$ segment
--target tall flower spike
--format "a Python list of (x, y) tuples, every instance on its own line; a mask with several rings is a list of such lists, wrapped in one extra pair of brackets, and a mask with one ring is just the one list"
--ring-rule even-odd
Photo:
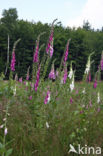
[(102, 52), (100, 64), (102, 72), (103, 70), (103, 50)]
[(100, 103), (100, 93), (98, 91), (97, 99), (97, 103)]
[(71, 79), (73, 75), (72, 63), (71, 61), (70, 71), (68, 77)]
[(49, 103), (50, 99), (50, 91), (47, 91), (47, 94), (45, 98), (44, 103), (45, 104)]
[(36, 48), (33, 59), (33, 62), (38, 63), (38, 59), (39, 47), (39, 41), (37, 41)]
[(53, 62), (52, 68), (49, 74), (49, 79), (55, 79), (56, 75), (55, 77), (54, 65), (54, 64)]
[(65, 85), (67, 78), (67, 73), (68, 75), (67, 71), (67, 67), (65, 67), (64, 71), (63, 82)]
[(97, 80), (95, 79), (93, 86), (95, 89), (97, 86)]
[(35, 88), (35, 90), (36, 92), (39, 85), (39, 83), (40, 71), (40, 64), (37, 72), (36, 81), (36, 82), (34, 86)]
[(70, 41), (69, 39), (66, 46), (66, 50), (64, 56), (64, 62), (66, 62), (68, 57), (68, 54), (69, 50), (68, 52), (69, 48), (68, 49), (69, 45), (69, 41)]
[(53, 38), (54, 28), (54, 24), (57, 19), (55, 19), (52, 24), (51, 29), (51, 30), (48, 43), (47, 42), (46, 53), (50, 55), (51, 58), (53, 54)]
[(16, 61), (15, 56), (15, 50), (16, 46), (21, 39), (19, 39), (14, 43), (12, 55), (11, 65), (10, 68), (11, 66), (11, 71), (15, 71), (15, 65)]
[(74, 74), (73, 72), (72, 81), (70, 85), (70, 87), (71, 93), (73, 91), (74, 87)]
[(12, 54), (11, 67), (11, 71), (15, 71), (15, 65), (16, 61), (15, 56), (15, 51), (13, 51)]
[(84, 73), (88, 75), (89, 71), (90, 71), (91, 61), (90, 62), (91, 57), (94, 53), (94, 52), (90, 54), (88, 58), (87, 65), (86, 63), (86, 68)]

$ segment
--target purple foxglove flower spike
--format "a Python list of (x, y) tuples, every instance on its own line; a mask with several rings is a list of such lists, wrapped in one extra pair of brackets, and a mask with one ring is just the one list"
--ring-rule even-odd
[(35, 85), (34, 83), (35, 90), (36, 92), (39, 84), (40, 71), (40, 64), (37, 72), (36, 81)]
[(95, 78), (95, 81), (93, 85), (94, 88), (98, 87), (97, 86), (97, 80)]
[(33, 61), (33, 62), (38, 63), (39, 60), (38, 59), (39, 47), (39, 43), (37, 43), (36, 49), (34, 54)]
[(70, 102), (72, 105), (73, 101), (72, 96), (70, 99)]
[(50, 91), (47, 91), (47, 94), (45, 98), (44, 103), (45, 104), (49, 103), (50, 99)]
[(15, 51), (13, 51), (12, 54), (11, 67), (11, 71), (15, 71), (15, 65), (16, 61), (15, 56)]
[(67, 79), (67, 75), (68, 77), (67, 72), (67, 67), (64, 71), (63, 82), (65, 84)]

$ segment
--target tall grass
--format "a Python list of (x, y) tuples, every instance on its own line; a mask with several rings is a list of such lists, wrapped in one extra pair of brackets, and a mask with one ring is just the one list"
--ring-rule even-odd
[[(20, 79), (19, 81), (13, 80), (14, 70), (14, 65), (13, 68), (13, 72), (11, 69), (11, 75), (8, 81), (3, 81), (3, 74), (1, 75), (0, 80), (0, 155), (3, 156), (43, 156), (61, 156), (76, 155), (72, 153), (68, 153), (70, 143), (76, 147), (79, 143), (82, 146), (86, 145), (95, 147), (100, 146), (103, 150), (103, 122), (102, 124), (103, 116), (103, 82), (96, 78), (100, 72), (98, 71), (95, 79), (97, 84), (96, 87), (93, 87), (95, 82), (88, 81), (88, 77), (91, 70), (91, 64), (90, 55), (87, 62), (86, 68), (82, 82), (75, 82), (75, 72), (72, 68), (72, 64), (71, 62), (70, 73), (67, 69), (67, 62), (69, 41), (67, 42), (66, 49), (63, 56), (58, 74), (56, 74), (55, 69), (55, 62), (53, 62), (50, 73), (49, 78), (45, 77), (47, 72), (48, 66), (52, 56), (50, 54), (51, 49), (50, 47), (51, 45), (53, 49), (53, 22), (48, 43), (48, 53), (45, 54), (41, 63), (37, 58), (37, 62), (33, 61), (33, 71), (31, 80), (29, 80), (30, 76), (28, 71), (27, 73), (28, 79), (24, 80)], [(36, 56), (38, 59), (39, 48), (36, 51)], [(7, 132), (5, 134), (5, 128), (7, 128)], [(44, 71), (42, 76), (41, 71)]]

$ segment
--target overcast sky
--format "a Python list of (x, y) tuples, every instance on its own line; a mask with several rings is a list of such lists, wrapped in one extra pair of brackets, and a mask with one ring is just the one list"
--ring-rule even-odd
[(100, 28), (103, 26), (103, 0), (0, 0), (0, 18), (3, 16), (1, 16), (3, 9), (16, 8), (17, 8), (19, 19), (23, 19), (25, 20), (32, 21), (32, 20), (36, 22), (40, 21), (44, 23), (50, 23), (56, 18), (58, 18), (58, 21), (61, 21), (64, 27), (65, 26), (72, 26), (70, 27), (76, 26), (74, 27), (82, 26), (83, 24), (83, 20), (88, 20), (93, 28), (94, 27), (95, 29)]

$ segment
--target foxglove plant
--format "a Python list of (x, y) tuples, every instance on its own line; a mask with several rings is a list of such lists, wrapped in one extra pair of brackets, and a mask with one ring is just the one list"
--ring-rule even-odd
[(64, 54), (64, 67), (65, 65), (65, 64), (68, 58), (69, 47), (69, 43), (70, 41), (69, 39), (66, 46), (66, 50)]
[(36, 49), (33, 57), (33, 61), (34, 63), (38, 63), (39, 59), (38, 60), (39, 47), (39, 39), (35, 42), (37, 42), (36, 45)]
[(11, 67), (11, 71), (15, 71), (15, 65), (16, 61), (15, 56), (15, 51), (13, 51), (12, 54)]
[[(88, 59), (84, 73), (84, 75), (83, 79), (86, 80), (87, 80), (88, 76), (90, 72), (90, 68), (92, 63), (94, 62), (92, 61), (91, 63), (91, 57), (94, 53), (95, 52), (91, 53), (88, 57)], [(89, 76), (89, 78), (90, 78), (90, 77)]]
[(46, 125), (47, 129), (50, 127), (47, 121), (46, 120)]
[(71, 79), (73, 75), (72, 63), (71, 61), (70, 71), (68, 77)]
[(100, 64), (102, 72), (103, 70), (103, 50), (102, 52)]
[(97, 80), (95, 79), (93, 86), (95, 88), (97, 88)]
[(97, 103), (100, 103), (100, 93), (98, 91), (97, 98)]
[(50, 91), (48, 89), (47, 94), (44, 100), (44, 104), (46, 104), (50, 102)]
[(15, 50), (16, 46), (20, 40), (19, 38), (14, 44), (13, 49), (11, 62), (11, 71), (13, 71), (14, 73), (15, 69), (15, 65), (16, 61), (15, 54)]
[(89, 72), (88, 80), (90, 83), (91, 79), (91, 73)]
[(72, 80), (70, 84), (70, 88), (71, 92), (73, 91), (74, 87), (74, 74), (73, 72)]
[(63, 82), (65, 85), (67, 78), (68, 74), (67, 76), (68, 73), (67, 72), (67, 67), (65, 67), (64, 72), (63, 78)]
[(36, 78), (36, 83), (34, 84), (35, 90), (36, 92), (39, 85), (40, 72), (40, 65), (39, 65)]
[(52, 57), (53, 53), (53, 41), (54, 27), (54, 23), (55, 23), (57, 19), (55, 19), (52, 24), (51, 29), (50, 35), (49, 38), (46, 49), (46, 53), (49, 54), (50, 58)]
[(53, 63), (52, 68), (49, 74), (49, 79), (55, 79), (56, 78), (54, 69), (54, 65)]

